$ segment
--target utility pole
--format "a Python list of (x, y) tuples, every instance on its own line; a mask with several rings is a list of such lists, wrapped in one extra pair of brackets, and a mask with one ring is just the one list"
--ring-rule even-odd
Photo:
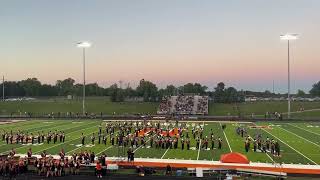
[(5, 84), (4, 86), (4, 75), (3, 77), (2, 90), (2, 98), (4, 102), (5, 100), (5, 96), (4, 98), (5, 93), (4, 88)]
[(274, 90), (274, 79), (273, 82), (273, 95), (275, 93)]

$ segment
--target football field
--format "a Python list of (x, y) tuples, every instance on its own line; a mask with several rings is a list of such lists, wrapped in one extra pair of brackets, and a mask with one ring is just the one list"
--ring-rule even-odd
[[(138, 146), (133, 149), (136, 158), (177, 159), (219, 161), (221, 155), (230, 152), (238, 152), (247, 156), (250, 161), (255, 162), (271, 163), (273, 162), (289, 164), (320, 164), (320, 123), (316, 122), (267, 122), (267, 121), (255, 123), (249, 122), (227, 122), (223, 121), (219, 122), (199, 121), (190, 121), (180, 122), (189, 128), (189, 133), (192, 127), (203, 127), (203, 137), (210, 137), (212, 131), (216, 138), (222, 139), (222, 149), (218, 148), (217, 142), (212, 150), (210, 142), (207, 149), (197, 148), (196, 141), (190, 134), (190, 150), (182, 149), (179, 142), (177, 148), (160, 148), (150, 147), (150, 138), (153, 138), (153, 134), (146, 136), (146, 147)], [(28, 144), (15, 143), (9, 144), (2, 140), (1, 136), (0, 149), (1, 154), (9, 153), (13, 147), (17, 154), (26, 154), (31, 147), (33, 154), (39, 154), (45, 150), (48, 154), (57, 155), (63, 147), (67, 155), (87, 150), (93, 152), (98, 156), (104, 153), (109, 157), (126, 156), (127, 147), (119, 147), (116, 145), (112, 146), (110, 140), (110, 134), (107, 135), (107, 144), (100, 143), (99, 145), (97, 136), (93, 146), (91, 142), (91, 137), (94, 132), (96, 136), (98, 135), (100, 124), (104, 132), (105, 124), (110, 122), (99, 120), (50, 120), (37, 120), (23, 121), (0, 125), (1, 135), (2, 135), (4, 131), (8, 132), (12, 131), (14, 135), (19, 130), (25, 132), (32, 133), (36, 136), (40, 132), (46, 133), (50, 131), (64, 131), (66, 139), (64, 143), (58, 141), (57, 143), (49, 142), (37, 143), (37, 139), (33, 145), (30, 140)], [(252, 142), (249, 152), (245, 152), (244, 143), (246, 139), (235, 132), (238, 127), (244, 127), (247, 131), (247, 135), (253, 138), (259, 136), (263, 139), (269, 138), (279, 142), (280, 146), (281, 157), (273, 156), (268, 150), (267, 153), (261, 152), (253, 152), (253, 147)], [(81, 145), (81, 136), (82, 132), (86, 137), (84, 146)], [(226, 129), (222, 130), (222, 125), (226, 125)], [(172, 120), (171, 125), (178, 124)]]

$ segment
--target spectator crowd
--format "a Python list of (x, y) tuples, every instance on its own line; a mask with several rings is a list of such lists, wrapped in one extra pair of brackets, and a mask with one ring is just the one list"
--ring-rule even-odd
[(208, 100), (209, 100), (207, 96), (203, 96), (185, 95), (180, 95), (176, 96), (167, 96), (163, 97), (160, 103), (158, 110), (158, 114), (184, 114), (188, 115), (195, 114), (207, 114), (208, 112)]

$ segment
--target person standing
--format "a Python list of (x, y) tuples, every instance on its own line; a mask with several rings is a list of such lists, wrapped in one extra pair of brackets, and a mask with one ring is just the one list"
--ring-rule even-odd
[(30, 158), (32, 155), (32, 151), (30, 147), (27, 153), (27, 157)]
[(85, 143), (85, 137), (83, 133), (82, 132), (81, 138), (82, 140), (81, 141), (83, 146)]
[(103, 135), (103, 142), (105, 146), (107, 142), (107, 139), (105, 135)]
[(256, 152), (257, 148), (257, 142), (255, 138), (253, 141), (254, 148), (254, 152)]
[(93, 146), (95, 142), (95, 134), (93, 133), (91, 137), (91, 140)]
[(62, 141), (64, 144), (65, 140), (65, 134), (63, 130), (62, 135)]
[(187, 150), (190, 150), (190, 139), (188, 137), (186, 141), (187, 146)]
[(39, 145), (41, 142), (41, 136), (39, 131), (38, 134), (37, 139)]
[(130, 147), (127, 151), (127, 157), (129, 159), (127, 159), (129, 163), (131, 161), (131, 157), (132, 149)]
[(221, 149), (222, 147), (222, 140), (219, 136), (218, 141), (218, 149)]
[(185, 139), (181, 138), (181, 149), (184, 150), (184, 140)]
[(200, 138), (198, 136), (196, 139), (196, 148), (199, 149), (200, 142)]

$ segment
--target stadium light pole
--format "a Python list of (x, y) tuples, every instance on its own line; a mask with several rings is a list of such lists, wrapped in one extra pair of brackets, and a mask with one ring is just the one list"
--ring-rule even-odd
[(288, 118), (290, 118), (291, 109), (291, 105), (290, 88), (290, 40), (294, 40), (298, 39), (298, 34), (292, 34), (286, 33), (288, 34), (280, 35), (280, 39), (282, 40), (286, 40), (287, 42), (287, 51), (288, 55), (287, 53), (288, 63), (288, 71), (287, 69), (288, 73)]
[(3, 82), (2, 85), (2, 98), (4, 102), (5, 100), (5, 95), (4, 97), (5, 93), (5, 90), (4, 86), (5, 88), (4, 81), (4, 75), (2, 81)]
[(83, 94), (82, 107), (83, 115), (85, 115), (85, 87), (86, 83), (85, 76), (86, 75), (85, 72), (85, 57), (86, 59), (85, 49), (91, 47), (91, 43), (84, 41), (82, 42), (77, 43), (77, 47), (82, 48), (83, 54)]

